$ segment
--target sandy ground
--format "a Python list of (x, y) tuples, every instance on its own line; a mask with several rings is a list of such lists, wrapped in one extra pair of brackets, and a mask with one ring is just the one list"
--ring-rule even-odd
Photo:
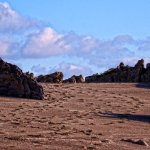
[(142, 139), (150, 145), (150, 88), (144, 85), (136, 84), (108, 84), (43, 84), (45, 95), (45, 99), (42, 101), (23, 99), (9, 98), (0, 97), (0, 150), (85, 150), (126, 150), (146, 150), (150, 149), (150, 146), (144, 146), (128, 142), (122, 141), (122, 139)]

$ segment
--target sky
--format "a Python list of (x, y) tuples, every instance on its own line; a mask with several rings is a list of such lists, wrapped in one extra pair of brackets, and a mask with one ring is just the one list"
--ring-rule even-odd
[(137, 61), (139, 59), (143, 58), (146, 63), (150, 62), (150, 12), (149, 5), (150, 7), (150, 0), (43, 0), (34, 0), (30, 1), (24, 0), (0, 0), (0, 57), (9, 62), (18, 65), (24, 72), (29, 71), (35, 73), (35, 75), (51, 73), (57, 71), (62, 71), (67, 79), (74, 74), (78, 75), (82, 74), (86, 76), (97, 73), (100, 73), (110, 68), (117, 67), (122, 60), (127, 65), (134, 65)]

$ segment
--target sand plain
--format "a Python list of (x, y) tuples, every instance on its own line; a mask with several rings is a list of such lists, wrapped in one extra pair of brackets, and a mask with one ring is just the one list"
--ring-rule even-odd
[[(45, 97), (43, 101), (25, 99), (0, 97), (0, 150), (146, 150), (150, 149), (150, 86), (148, 84), (128, 83), (88, 83), (84, 84), (41, 84), (44, 87)], [(126, 141), (126, 139), (137, 140), (142, 140), (149, 146), (141, 145)]]

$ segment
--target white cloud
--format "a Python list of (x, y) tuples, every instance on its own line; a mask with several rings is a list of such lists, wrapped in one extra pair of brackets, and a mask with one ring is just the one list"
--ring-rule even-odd
[(22, 16), (10, 7), (10, 5), (6, 2), (0, 2), (0, 31), (6, 33), (7, 33), (25, 30), (28, 28), (35, 26), (37, 22), (36, 22), (32, 19), (33, 20), (29, 19), (28, 19)]
[(112, 67), (118, 65), (119, 61), (123, 61), (121, 60), (125, 57), (131, 57), (135, 56), (135, 54), (133, 50), (131, 48), (132, 45), (135, 45), (135, 43), (132, 37), (127, 35), (120, 35), (110, 40), (103, 40), (97, 39), (91, 36), (79, 36), (76, 34), (71, 34), (73, 33), (66, 35), (65, 39), (71, 46), (71, 53), (68, 53), (69, 56), (72, 57), (74, 56), (82, 58), (85, 60), (86, 60), (90, 63), (88, 64), (91, 65), (99, 67)]
[(1, 56), (5, 56), (8, 55), (9, 51), (9, 44), (7, 42), (1, 41), (0, 42), (0, 54)]
[(22, 52), (23, 56), (37, 58), (45, 57), (49, 57), (51, 56), (64, 54), (70, 51), (70, 45), (65, 42), (62, 35), (53, 30), (52, 28), (48, 27), (46, 28), (45, 28), (41, 31), (39, 33), (33, 34), (28, 37), (27, 41), (24, 46)]
[(18, 51), (17, 52), (18, 44), (16, 42), (8, 38), (2, 37), (0, 37), (0, 57), (5, 58), (9, 58), (15, 56), (13, 57), (17, 58), (19, 53), (17, 53)]

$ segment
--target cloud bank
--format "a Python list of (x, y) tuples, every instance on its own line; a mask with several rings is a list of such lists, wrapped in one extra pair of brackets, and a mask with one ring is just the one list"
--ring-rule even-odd
[[(38, 27), (39, 21), (29, 18), (23, 16), (11, 8), (11, 6), (5, 2), (0, 4), (0, 57), (10, 59), (35, 59), (38, 63), (30, 69), (35, 72), (45, 73), (49, 71), (44, 68), (40, 66), (39, 63), (41, 58), (62, 57), (66, 57), (70, 59), (65, 61), (63, 60), (61, 64), (57, 64), (57, 68), (53, 66), (53, 70), (59, 70), (64, 72), (68, 72), (66, 76), (74, 74), (78, 74), (82, 73), (85, 74), (89, 74), (93, 71), (89, 68), (106, 68), (115, 67), (119, 62), (123, 61), (128, 64), (132, 64), (132, 62), (138, 59), (143, 58), (149, 61), (150, 49), (150, 38), (142, 39), (136, 39), (129, 35), (118, 35), (112, 39), (106, 40), (96, 38), (90, 35), (79, 35), (73, 32), (64, 33), (60, 33), (55, 30), (49, 26), (45, 26), (43, 22), (43, 27)], [(74, 58), (82, 59), (83, 63), (73, 62)], [(20, 38), (16, 37), (22, 37)]]
[(4, 3), (0, 3), (0, 30), (1, 32), (10, 33), (25, 30), (28, 28), (34, 27), (36, 25), (36, 21), (22, 16), (10, 7), (10, 5), (6, 2), (2, 2)]
[(36, 57), (40, 58), (43, 57), (47, 57), (55, 55), (59, 55), (67, 53), (70, 49), (70, 44), (69, 46), (63, 38), (63, 35), (60, 34), (55, 31), (51, 28), (49, 27), (47, 27), (37, 33), (29, 35), (25, 44), (23, 47), (22, 52), (22, 56), (36, 58)]

